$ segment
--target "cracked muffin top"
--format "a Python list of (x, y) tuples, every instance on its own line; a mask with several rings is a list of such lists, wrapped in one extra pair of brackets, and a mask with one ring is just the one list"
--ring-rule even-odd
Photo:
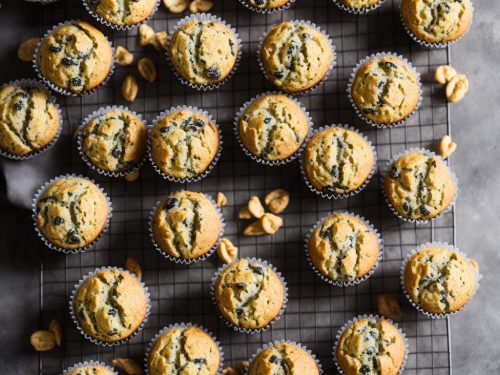
[(115, 372), (112, 371), (108, 368), (103, 366), (97, 365), (90, 365), (86, 366), (83, 366), (75, 368), (69, 371), (65, 371), (63, 375), (115, 375)]
[(89, 7), (93, 12), (106, 21), (114, 25), (122, 26), (123, 25), (129, 26), (130, 25), (134, 25), (143, 21), (149, 17), (154, 10), (157, 2), (157, 0), (85, 0)]
[(246, 3), (253, 7), (257, 9), (273, 9), (281, 7), (288, 3), (291, 0), (244, 0)]
[(205, 116), (197, 112), (185, 109), (168, 114), (158, 121), (154, 126), (151, 133), (151, 155), (157, 167), (166, 175), (178, 178), (192, 178), (201, 174), (207, 170), (216, 156), (219, 149), (219, 136), (217, 126)]
[(303, 164), (305, 173), (308, 180), (315, 189), (327, 193), (340, 194), (344, 194), (352, 192), (361, 187), (368, 178), (374, 166), (375, 160), (375, 155), (370, 145), (364, 138), (354, 131), (338, 127), (331, 127), (315, 133), (306, 146), (303, 158)]
[(113, 63), (112, 48), (108, 40), (98, 29), (83, 21), (74, 21), (57, 28), (41, 42), (36, 59), (41, 74), (54, 85), (75, 94), (82, 94), (97, 87), (107, 78)]
[(407, 219), (414, 220), (429, 220), (436, 217), (447, 209), (454, 201), (456, 194), (456, 185), (450, 171), (441, 159), (435, 156), (427, 155), (422, 151), (409, 153), (396, 160), (389, 168), (385, 177), (385, 189), (386, 195), (390, 203), (400, 216)]
[(280, 278), (271, 268), (256, 262), (250, 262), (246, 259), (242, 259), (225, 268), (215, 282), (214, 292), (218, 308), (220, 312), (226, 320), (236, 327), (247, 329), (260, 329), (265, 327), (278, 316), (284, 303), (285, 294), (284, 287)]
[(314, 266), (325, 276), (334, 281), (352, 281), (363, 277), (373, 268), (379, 256), (379, 246), (376, 234), (362, 221), (354, 216), (344, 213), (336, 213), (326, 218), (312, 233), (308, 247), (310, 258)]
[(170, 60), (174, 68), (179, 75), (186, 80), (194, 84), (205, 85), (217, 84), (225, 79), (231, 72), (236, 62), (238, 55), (238, 45), (235, 34), (225, 25), (217, 21), (192, 19), (180, 26), (173, 34), (169, 48), (169, 52)]
[(221, 220), (217, 211), (212, 203), (203, 193), (187, 191), (179, 191), (169, 196), (160, 203), (154, 215), (152, 228), (155, 241), (162, 250), (171, 256), (177, 258), (192, 259), (200, 257), (209, 252), (217, 242), (222, 228)]
[(420, 94), (419, 80), (416, 74), (406, 62), (394, 56), (374, 57), (362, 65), (357, 71), (352, 84), (351, 90), (351, 94), (355, 104), (363, 116), (378, 124), (391, 124), (406, 119), (413, 111), (417, 105), (419, 100)]
[(382, 1), (383, 0), (338, 0), (340, 3), (350, 8), (361, 9), (370, 7)]
[(74, 314), (84, 332), (91, 337), (100, 341), (111, 343), (126, 339), (139, 329), (147, 314), (147, 308), (148, 300), (144, 289), (140, 282), (127, 271), (121, 271), (117, 269), (106, 269), (98, 271), (83, 282), (77, 291), (73, 302)]
[(383, 319), (377, 320), (373, 318), (360, 319), (351, 324), (343, 333), (339, 340), (336, 352), (336, 356), (338, 364), (346, 375), (398, 375), (401, 367), (403, 364), (406, 350), (404, 340), (402, 336), (395, 326), (388, 321)]
[(243, 144), (253, 155), (266, 160), (284, 160), (290, 157), (299, 150), (306, 138), (309, 130), (309, 124), (308, 119), (300, 107), (291, 99), (285, 95), (277, 94), (271, 94), (259, 98), (255, 100), (244, 110), (239, 121), (239, 132), (240, 138)]
[(278, 375), (282, 374), (291, 375), (319, 375), (319, 370), (313, 357), (304, 350), (293, 344), (284, 342), (285, 343), (277, 343), (261, 351), (250, 364), (248, 375)]
[(95, 117), (90, 120), (85, 127), (82, 135), (83, 139), (82, 146), (85, 154), (92, 164), (105, 171), (125, 171), (135, 166), (143, 159), (146, 149), (146, 130), (144, 125), (138, 117), (125, 110), (117, 108)]
[(290, 93), (305, 92), (318, 84), (328, 72), (333, 60), (333, 53), (329, 40), (320, 32), (307, 24), (284, 22), (273, 27), (268, 33), (263, 41), (260, 53), (262, 64), (268, 80), (281, 90)]
[(55, 137), (59, 128), (61, 120), (56, 106), (51, 102), (47, 93), (38, 87), (20, 86), (10, 83), (0, 88), (0, 148), (9, 153), (20, 156), (29, 154), (37, 151), (48, 145)]
[(429, 43), (446, 43), (454, 41), (464, 35), (468, 30), (472, 22), (473, 10), (471, 0), (402, 0), (401, 5), (401, 11), (404, 22), (409, 30), (419, 39)]
[(95, 184), (85, 178), (75, 177), (63, 177), (56, 181), (42, 192), (36, 204), (37, 218), (37, 225), (40, 231), (49, 242), (64, 249), (79, 249), (91, 243), (100, 235), (106, 224), (109, 210), (108, 204), (104, 195)]
[(412, 256), (406, 266), (404, 273), (404, 285), (413, 302), (426, 311), (433, 313), (448, 313), (458, 311), (469, 301), (475, 291), (476, 283), (472, 268), (475, 263), (471, 264), (458, 251), (450, 251), (447, 247), (436, 244), (420, 250)]
[(151, 349), (147, 363), (148, 368), (150, 375), (180, 374), (187, 375), (217, 375), (220, 362), (220, 353), (217, 345), (209, 335), (199, 328), (192, 326), (185, 327), (176, 327), (171, 329), (164, 333), (156, 340)]

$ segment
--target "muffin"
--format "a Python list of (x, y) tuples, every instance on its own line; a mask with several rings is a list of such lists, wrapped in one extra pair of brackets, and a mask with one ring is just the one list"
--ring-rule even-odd
[(375, 164), (375, 155), (371, 146), (361, 135), (354, 131), (340, 127), (332, 127), (321, 130), (314, 134), (305, 149), (302, 162), (303, 169), (308, 182), (318, 193), (338, 195), (352, 193), (361, 188), (371, 175)]
[(331, 66), (334, 58), (331, 43), (325, 35), (308, 24), (297, 22), (282, 22), (271, 29), (264, 38), (260, 51), (261, 64), (267, 78), (273, 85), (288, 93), (299, 93), (308, 91), (318, 85), (327, 74)]
[(56, 28), (43, 38), (37, 52), (36, 59), (36, 67), (45, 80), (62, 93), (78, 95), (88, 93), (103, 83), (110, 73), (113, 63), (113, 53), (111, 44), (99, 30), (86, 22), (77, 20), (66, 23)]
[(104, 1), (88, 0), (84, 0), (86, 4), (87, 9), (96, 16), (97, 19), (104, 23), (108, 23), (114, 26), (121, 27), (129, 27), (137, 24), (145, 20), (156, 10), (157, 0), (108, 0)]
[(250, 154), (259, 159), (266, 161), (277, 162), (284, 161), (297, 153), (300, 149), (308, 135), (309, 129), (309, 121), (307, 116), (301, 108), (296, 102), (285, 95), (279, 94), (270, 94), (259, 97), (251, 102), (242, 113), (238, 123), (238, 131), (239, 137), (243, 145)]
[(219, 311), (226, 320), (235, 328), (258, 330), (267, 326), (278, 317), (285, 302), (285, 291), (283, 283), (278, 275), (268, 266), (264, 265), (259, 262), (246, 259), (241, 259), (226, 267), (217, 277), (214, 287), (214, 293), (215, 301)]
[(365, 10), (379, 4), (383, 2), (385, 0), (335, 0), (336, 2), (337, 3), (344, 6), (348, 9), (357, 10)]
[(73, 315), (84, 334), (97, 341), (112, 344), (127, 339), (139, 330), (148, 313), (148, 298), (142, 284), (127, 271), (120, 270), (116, 268), (100, 269), (83, 281), (76, 291), (72, 301)]
[(418, 105), (420, 97), (420, 79), (410, 65), (396, 56), (387, 55), (371, 57), (357, 69), (350, 89), (353, 102), (361, 116), (377, 125), (388, 125), (397, 123), (406, 119), (411, 115)]
[(396, 327), (391, 323), (384, 319), (377, 319), (370, 317), (358, 319), (345, 329), (340, 338), (336, 350), (336, 360), (345, 375), (371, 374), (388, 375), (398, 375), (405, 361), (406, 345), (403, 337)]
[(106, 225), (110, 207), (102, 191), (93, 183), (86, 178), (67, 176), (58, 179), (49, 186), (45, 188), (36, 201), (36, 223), (38, 229), (47, 242), (64, 250), (77, 250), (92, 244), (102, 233)]
[(91, 115), (92, 116), (83, 127), (80, 134), (81, 140), (81, 147), (85, 157), (92, 165), (105, 172), (111, 172), (120, 173), (125, 172), (135, 167), (143, 160), (146, 150), (147, 133), (144, 125), (140, 118), (125, 109), (119, 108), (108, 108), (103, 111), (99, 111)]
[(416, 39), (425, 43), (449, 43), (455, 41), (464, 35), (468, 30), (472, 22), (473, 10), (472, 4), (470, 0), (443, 0), (439, 1), (415, 0), (402, 0), (401, 5), (401, 13), (403, 21), (407, 29), (413, 34)]
[(215, 123), (205, 115), (199, 112), (188, 109), (181, 109), (170, 112), (156, 122), (151, 131), (151, 157), (156, 168), (167, 177), (182, 179), (191, 179), (199, 176), (209, 169), (218, 154), (220, 143), (218, 129)]
[(218, 346), (209, 334), (205, 333), (202, 329), (189, 325), (183, 326), (175, 326), (162, 334), (156, 339), (149, 353), (147, 360), (147, 366), (150, 375), (179, 374), (193, 375), (197, 374), (210, 375), (217, 375), (220, 364), (221, 356)]
[(172, 36), (168, 51), (171, 63), (177, 74), (183, 79), (195, 85), (206, 87), (210, 85), (215, 85), (225, 80), (231, 73), (238, 59), (239, 49), (237, 38), (233, 31), (226, 25), (218, 21), (213, 16), (213, 19), (190, 19), (178, 27)]
[(457, 251), (452, 251), (447, 245), (436, 243), (431, 243), (419, 249), (407, 262), (404, 271), (404, 288), (411, 302), (427, 312), (440, 314), (452, 313), (461, 309), (471, 298), (475, 291), (476, 283), (472, 264)]
[(334, 213), (323, 220), (313, 231), (309, 240), (308, 247), (309, 257), (313, 265), (326, 279), (342, 283), (361, 279), (373, 269), (377, 262), (380, 253), (379, 242), (376, 234), (366, 223), (354, 216), (346, 213)]
[(153, 240), (162, 252), (173, 258), (191, 260), (201, 257), (213, 250), (218, 241), (222, 231), (222, 224), (220, 216), (213, 204), (203, 193), (187, 191), (179, 191), (164, 199), (157, 207), (153, 217), (152, 226)]
[(291, 2), (291, 0), (241, 0), (247, 7), (254, 8), (258, 10), (274, 10), (283, 7)]
[(314, 358), (302, 348), (287, 342), (277, 342), (261, 351), (251, 362), (249, 366), (248, 375), (273, 375), (277, 374), (298, 375), (319, 375), (320, 372)]
[(401, 218), (413, 221), (418, 220), (429, 220), (436, 217), (445, 211), (453, 202), (456, 196), (457, 190), (454, 178), (448, 168), (440, 158), (423, 150), (418, 150), (404, 155), (391, 164), (386, 174), (384, 182), (386, 196), (391, 206)]
[(102, 365), (94, 364), (81, 364), (72, 367), (70, 370), (65, 370), (62, 375), (115, 375), (116, 373), (109, 368)]
[(12, 82), (5, 85), (0, 88), (0, 149), (5, 152), (17, 156), (26, 157), (43, 149), (49, 145), (56, 137), (62, 121), (57, 107), (50, 99), (48, 93), (35, 85), (27, 83), (21, 81), (19, 84)]

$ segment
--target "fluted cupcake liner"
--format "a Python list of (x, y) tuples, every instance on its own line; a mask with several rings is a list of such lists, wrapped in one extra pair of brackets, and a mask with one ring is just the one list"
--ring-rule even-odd
[[(243, 104), (234, 118), (233, 129), (238, 143), (246, 155), (253, 160), (261, 164), (268, 166), (278, 166), (290, 163), (302, 154), (312, 134), (313, 128), (313, 122), (309, 113), (301, 102), (289, 95), (275, 91), (269, 91), (256, 96)], [(255, 101), (265, 96), (269, 96), (270, 95), (285, 95), (295, 103), (301, 110), (307, 119), (309, 128), (305, 139), (296, 152), (292, 155), (285, 159), (279, 160), (268, 160), (257, 156), (250, 152), (243, 143), (239, 133), (239, 122), (245, 110)]]
[[(107, 231), (109, 227), (112, 214), (112, 203), (109, 196), (102, 187), (93, 180), (82, 175), (72, 174), (66, 174), (53, 178), (41, 186), (36, 192), (32, 200), (32, 216), (34, 228), (38, 236), (47, 247), (53, 250), (67, 254), (74, 254), (84, 252), (93, 247)], [(38, 201), (46, 189), (56, 182), (64, 178), (80, 178), (85, 179), (93, 183), (98, 188), (105, 198), (108, 206), (108, 213), (106, 222), (99, 235), (91, 242), (85, 246), (74, 249), (69, 249), (57, 246), (48, 240), (38, 227), (37, 222), (37, 217), (38, 213), (37, 208)]]
[[(94, 344), (105, 347), (114, 347), (125, 343), (140, 332), (143, 329), (147, 322), (151, 311), (151, 296), (145, 284), (132, 273), (119, 267), (107, 266), (97, 268), (93, 271), (83, 276), (77, 284), (76, 283), (70, 296), (69, 307), (69, 313), (77, 329), (86, 339)], [(106, 270), (115, 270), (128, 273), (140, 283), (144, 290), (147, 301), (147, 305), (145, 317), (137, 329), (126, 338), (113, 342), (106, 342), (95, 338), (86, 333), (82, 326), (81, 326), (74, 309), (74, 302), (79, 289), (87, 279), (91, 278), (97, 273)]]
[[(347, 88), (348, 97), (351, 104), (358, 117), (368, 124), (381, 129), (386, 128), (390, 128), (402, 125), (418, 111), (422, 103), (422, 86), (420, 73), (418, 73), (409, 60), (398, 54), (390, 52), (381, 52), (372, 54), (364, 58), (357, 63), (350, 76)], [(352, 95), (352, 86), (358, 70), (366, 63), (372, 59), (385, 57), (388, 56), (393, 56), (405, 62), (413, 71), (416, 75), (419, 88), (419, 98), (412, 112), (403, 119), (396, 122), (388, 123), (378, 123), (365, 116), (360, 110), (356, 104)]]
[[(311, 87), (302, 91), (298, 92), (289, 93), (293, 95), (300, 95), (312, 92), (325, 82), (333, 69), (336, 65), (337, 54), (336, 53), (336, 48), (331, 38), (328, 33), (319, 28), (316, 24), (310, 21), (300, 20), (290, 20), (289, 22), (295, 25), (302, 24), (313, 28), (317, 31), (321, 33), (328, 41), (332, 52), (332, 60), (330, 65), (327, 71), (321, 80), (317, 83)], [(275, 24), (268, 29), (264, 33), (260, 38), (258, 45), (257, 53), (257, 58), (260, 69), (266, 79), (277, 89), (283, 92), (288, 93), (288, 92), (282, 88), (274, 85), (269, 77), (268, 73), (264, 67), (261, 55), (262, 47), (265, 40), (271, 29), (278, 24)]]
[(60, 136), (62, 130), (63, 124), (63, 116), (59, 105), (57, 102), (55, 97), (51, 95), (51, 92), (47, 86), (41, 82), (37, 80), (33, 79), (21, 79), (5, 83), (7, 84), (2, 85), (2, 88), (8, 85), (13, 85), (13, 86), (26, 88), (27, 87), (35, 87), (43, 91), (48, 95), (48, 99), (50, 103), (54, 105), (57, 109), (59, 117), (59, 126), (57, 131), (53, 139), (46, 145), (39, 149), (24, 155), (18, 155), (10, 153), (7, 151), (0, 148), (0, 155), (7, 158), (14, 160), (27, 160), (38, 156), (48, 150), (56, 143)]
[(25, 0), (25, 1), (34, 3), (38, 3), (42, 5), (45, 5), (53, 3), (59, 0)]
[[(171, 182), (180, 183), (191, 183), (199, 181), (207, 177), (212, 171), (217, 164), (223, 149), (223, 137), (221, 129), (219, 125), (208, 112), (195, 107), (183, 105), (181, 106), (176, 106), (162, 112), (153, 120), (152, 125), (148, 127), (147, 146), (147, 156), (154, 170), (165, 179)], [(169, 175), (162, 171), (154, 160), (152, 151), (151, 138), (153, 129), (161, 119), (171, 114), (183, 110), (187, 110), (201, 115), (207, 118), (210, 122), (214, 123), (217, 129), (219, 140), (219, 146), (217, 152), (212, 161), (206, 169), (198, 175), (191, 177), (181, 178)]]
[(105, 85), (112, 75), (113, 75), (115, 67), (115, 50), (112, 43), (107, 36), (103, 34), (110, 46), (112, 51), (112, 59), (110, 68), (108, 73), (106, 77), (100, 84), (93, 88), (89, 90), (76, 93), (56, 85), (43, 75), (40, 68), (39, 68), (37, 59), (40, 47), (44, 39), (51, 35), (54, 31), (61, 27), (75, 22), (79, 22), (80, 20), (75, 19), (60, 23), (47, 30), (43, 37), (39, 40), (34, 53), (32, 63), (34, 69), (39, 78), (52, 90), (62, 95), (69, 96), (78, 97), (92, 94), (99, 88)]
[[(470, 262), (470, 258), (456, 247), (445, 242), (428, 242), (420, 245), (406, 256), (402, 263), (400, 271), (400, 282), (403, 293), (412, 306), (417, 310), (427, 316), (433, 319), (439, 319), (448, 317), (457, 313), (466, 307), (475, 295), (480, 285), (479, 281), (482, 279), (483, 275), (479, 271), (479, 270), (473, 267)], [(407, 290), (405, 285), (404, 278), (405, 270), (408, 263), (414, 255), (423, 249), (427, 248), (429, 247), (440, 247), (459, 254), (466, 260), (474, 276), (475, 286), (473, 293), (467, 302), (459, 309), (455, 311), (446, 313), (433, 313), (427, 311), (414, 302)]]
[[(235, 73), (239, 66), (242, 55), (242, 42), (235, 28), (221, 18), (209, 13), (195, 13), (197, 14), (192, 14), (178, 21), (174, 28), (168, 35), (167, 45), (165, 49), (166, 58), (173, 72), (180, 82), (187, 86), (200, 91), (207, 91), (217, 89), (228, 81)], [(233, 67), (227, 76), (219, 82), (212, 84), (196, 84), (182, 77), (177, 71), (170, 58), (169, 51), (173, 36), (179, 27), (192, 20), (205, 21), (212, 21), (221, 23), (231, 31), (235, 37), (238, 47), (238, 53)]]
[(338, 362), (336, 352), (337, 354), (337, 349), (340, 339), (346, 330), (355, 322), (359, 320), (366, 319), (372, 319), (377, 320), (383, 319), (387, 321), (393, 325), (398, 331), (402, 337), (404, 341), (405, 347), (405, 352), (403, 361), (399, 370), (396, 375), (401, 375), (404, 371), (405, 366), (408, 358), (409, 352), (409, 345), (408, 340), (405, 333), (400, 329), (398, 325), (390, 319), (382, 316), (369, 314), (370, 315), (365, 314), (359, 315), (347, 321), (339, 330), (336, 336), (336, 340), (333, 349), (333, 359), (336, 367), (340, 375), (346, 375), (342, 368)]
[(252, 11), (257, 13), (264, 14), (270, 14), (288, 9), (289, 8), (294, 4), (296, 0), (290, 0), (285, 4), (279, 7), (269, 9), (267, 8), (257, 8), (249, 4), (248, 0), (239, 0), (239, 1), (243, 6)]
[(253, 329), (249, 329), (233, 325), (230, 321), (226, 319), (219, 309), (215, 295), (215, 283), (223, 271), (234, 263), (225, 264), (218, 269), (212, 278), (210, 290), (211, 298), (217, 312), (218, 317), (225, 322), (227, 326), (240, 333), (252, 334), (260, 332), (264, 332), (270, 328), (276, 321), (280, 320), (287, 307), (288, 299), (288, 288), (287, 283), (281, 273), (271, 264), (259, 258), (251, 257), (253, 258), (244, 258), (250, 263), (256, 263), (264, 267), (270, 268), (279, 278), (283, 286), (284, 294), (283, 303), (279, 312), (276, 317), (271, 320), (265, 327)]
[(311, 138), (316, 134), (322, 131), (332, 128), (340, 128), (352, 131), (356, 133), (364, 139), (369, 145), (373, 153), (374, 159), (372, 170), (362, 185), (356, 189), (348, 193), (336, 194), (338, 193), (327, 193), (323, 191), (319, 190), (312, 185), (307, 176), (305, 169), (303, 156), (299, 159), (299, 163), (301, 174), (306, 185), (312, 192), (324, 198), (331, 199), (343, 199), (348, 198), (357, 194), (361, 192), (368, 184), (375, 173), (377, 165), (377, 153), (375, 148), (368, 138), (357, 129), (345, 124), (338, 124), (334, 125), (321, 127), (315, 130), (312, 135)]
[(386, 0), (381, 0), (375, 4), (367, 7), (357, 8), (350, 7), (344, 4), (343, 4), (341, 0), (332, 0), (335, 5), (340, 9), (351, 14), (356, 15), (363, 15), (368, 13), (380, 7), (385, 1)]
[(144, 364), (145, 374), (148, 375), (149, 373), (148, 361), (150, 354), (152, 348), (155, 343), (162, 335), (171, 330), (175, 328), (180, 328), (184, 329), (186, 328), (193, 327), (197, 328), (201, 330), (209, 336), (214, 341), (218, 348), (220, 360), (219, 361), (219, 367), (216, 374), (220, 374), (222, 371), (224, 359), (224, 352), (222, 347), (220, 343), (214, 334), (202, 326), (194, 323), (188, 322), (189, 323), (180, 322), (182, 323), (177, 323), (166, 326), (159, 331), (151, 340), (147, 346), (144, 359)]
[(156, 241), (154, 234), (153, 228), (154, 222), (154, 217), (157, 210), (160, 206), (164, 199), (179, 192), (184, 190), (181, 190), (170, 194), (161, 200), (157, 201), (155, 205), (150, 212), (148, 223), (148, 230), (150, 239), (153, 246), (156, 251), (157, 251), (168, 260), (178, 264), (188, 265), (202, 261), (206, 259), (212, 255), (216, 250), (223, 237), (225, 229), (225, 222), (223, 214), (221, 210), (217, 205), (213, 198), (209, 194), (202, 193), (211, 203), (215, 209), (219, 217), (221, 224), (221, 230), (219, 234), (218, 238), (216, 242), (211, 248), (208, 252), (199, 257), (190, 259), (182, 258), (173, 256), (169, 254), (164, 250), (160, 246)]
[[(411, 148), (397, 154), (391, 158), (389, 162), (381, 169), (380, 174), (384, 178), (380, 178), (381, 187), (384, 197), (385, 201), (395, 216), (404, 221), (412, 223), (416, 223), (417, 225), (422, 224), (430, 223), (434, 220), (439, 218), (451, 210), (454, 205), (456, 200), (459, 193), (459, 189), (458, 180), (455, 174), (447, 164), (442, 158), (442, 157), (426, 149), (420, 148)], [(402, 157), (409, 154), (419, 152), (420, 152), (427, 156), (434, 157), (438, 158), (446, 167), (451, 176), (456, 188), (455, 196), (453, 200), (448, 207), (435, 217), (427, 220), (421, 219), (412, 219), (406, 218), (399, 214), (390, 201), (387, 195), (385, 187), (385, 179), (389, 177), (387, 177), (387, 173), (392, 164)]]
[[(311, 228), (306, 236), (305, 243), (305, 252), (308, 263), (319, 277), (328, 284), (340, 287), (347, 287), (357, 285), (366, 280), (374, 273), (378, 266), (382, 262), (383, 256), (383, 240), (379, 232), (368, 220), (361, 216), (347, 211), (336, 211), (322, 218)], [(314, 264), (310, 256), (309, 247), (310, 240), (313, 233), (317, 228), (321, 226), (326, 219), (335, 214), (345, 214), (356, 218), (362, 222), (374, 233), (377, 238), (379, 253), (378, 259), (368, 273), (360, 278), (353, 280), (333, 280), (321, 272)]]
[(66, 375), (71, 373), (72, 371), (77, 369), (80, 368), (88, 366), (99, 366), (104, 367), (111, 371), (111, 372), (116, 375), (120, 375), (115, 370), (113, 367), (106, 365), (106, 363), (92, 360), (88, 361), (86, 361), (77, 363), (64, 370), (63, 371), (62, 375)]

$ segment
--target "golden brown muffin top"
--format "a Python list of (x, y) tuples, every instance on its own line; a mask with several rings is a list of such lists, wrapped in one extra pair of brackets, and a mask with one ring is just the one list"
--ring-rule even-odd
[(155, 8), (157, 0), (86, 0), (87, 4), (93, 12), (106, 21), (112, 24), (120, 26), (121, 25), (134, 25), (148, 18)]

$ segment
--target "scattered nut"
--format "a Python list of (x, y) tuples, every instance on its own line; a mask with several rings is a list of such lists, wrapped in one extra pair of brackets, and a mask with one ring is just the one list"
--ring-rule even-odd
[(259, 198), (257, 196), (253, 196), (249, 199), (248, 204), (248, 209), (252, 216), (259, 219), (265, 214), (265, 211), (261, 203)]
[(25, 62), (30, 62), (33, 60), (33, 56), (36, 48), (39, 41), (39, 38), (35, 37), (32, 37), (20, 44), (17, 53), (19, 59)]
[(448, 101), (454, 103), (459, 101), (463, 99), (469, 88), (469, 82), (467, 76), (463, 74), (458, 74), (449, 81), (446, 86), (446, 96)]
[(377, 295), (377, 307), (379, 314), (387, 318), (394, 320), (401, 320), (402, 316), (402, 311), (400, 305), (398, 301), (395, 297), (388, 295), (382, 295)]
[(142, 367), (135, 361), (131, 359), (127, 358), (114, 358), (112, 361), (113, 366), (117, 367), (117, 368), (122, 370), (125, 372), (129, 375), (140, 375), (144, 374)]
[(142, 24), (139, 28), (139, 33), (138, 31), (139, 38), (139, 42), (141, 46), (146, 46), (152, 44), (154, 39), (156, 38), (155, 32), (150, 26), (146, 24)]
[(469, 259), (469, 262), (471, 266), (477, 270), (479, 270), (479, 265), (476, 260), (472, 259)]
[(267, 194), (264, 200), (270, 211), (275, 214), (278, 214), (284, 211), (287, 207), (289, 203), (289, 194), (286, 190), (282, 189), (276, 189)]
[(140, 265), (135, 258), (129, 256), (126, 260), (125, 265), (126, 270), (127, 270), (134, 274), (139, 279), (143, 278), (142, 277), (142, 270), (140, 266)]
[(128, 75), (125, 79), (122, 85), (122, 94), (125, 100), (129, 102), (133, 102), (135, 99), (138, 93), (138, 89), (139, 89), (136, 78), (132, 75)]
[(233, 368), (238, 372), (239, 375), (245, 375), (249, 366), (249, 362), (247, 361), (243, 361), (239, 363)]
[(59, 323), (56, 319), (53, 319), (50, 324), (49, 327), (49, 331), (53, 333), (55, 338), (55, 343), (56, 341), (57, 346), (61, 346), (62, 340), (62, 329)]
[(30, 342), (36, 351), (48, 351), (54, 348), (56, 344), (55, 336), (53, 332), (49, 331), (40, 330), (33, 333), (30, 337)]
[(238, 254), (238, 249), (230, 240), (226, 238), (223, 238), (218, 246), (216, 251), (219, 258), (223, 263), (228, 264), (235, 260), (237, 258)]
[(221, 207), (227, 204), (227, 198), (222, 192), (218, 192), (217, 194), (216, 203), (218, 207)]
[(157, 77), (157, 71), (156, 67), (154, 63), (150, 58), (146, 57), (139, 59), (137, 66), (138, 71), (142, 78), (151, 83), (155, 81)]
[(263, 217), (260, 220), (262, 229), (263, 229), (265, 233), (269, 234), (273, 234), (276, 233), (283, 224), (283, 220), (278, 216), (274, 215), (270, 213), (265, 213)]
[(246, 236), (260, 236), (268, 234), (269, 233), (266, 233), (262, 227), (262, 223), (260, 219), (248, 225), (244, 230), (243, 234)]
[(133, 182), (137, 180), (140, 176), (140, 170), (136, 170), (136, 171), (130, 173), (126, 175), (125, 175), (124, 179), (128, 182)]
[(254, 218), (251, 212), (249, 211), (248, 206), (244, 206), (239, 212), (239, 216), (238, 214), (239, 219), (250, 219)]
[(239, 373), (235, 368), (227, 367), (222, 370), (222, 375), (239, 375)]
[(132, 53), (128, 51), (125, 47), (121, 46), (116, 47), (115, 55), (115, 59), (117, 64), (120, 65), (129, 65), (133, 63), (134, 57)]
[(212, 0), (193, 0), (189, 5), (189, 9), (191, 13), (207, 12), (211, 10), (213, 8), (214, 4)]
[(166, 46), (167, 40), (167, 36), (168, 36), (166, 31), (161, 31), (163, 32), (156, 32), (155, 34), (155, 38), (153, 44), (154, 48), (158, 51), (162, 51)]
[(450, 81), (453, 77), (457, 75), (457, 73), (456, 69), (451, 66), (447, 65), (442, 65), (435, 69), (435, 71), (434, 78), (436, 82), (441, 84), (445, 84)]
[(172, 13), (180, 13), (184, 12), (187, 8), (189, 4), (189, 0), (163, 0), (163, 3), (167, 10)]
[(444, 158), (442, 159), (447, 159), (457, 148), (458, 147), (456, 143), (452, 141), (451, 137), (448, 135), (446, 135), (441, 138), (439, 142), (438, 149), (439, 154)]

